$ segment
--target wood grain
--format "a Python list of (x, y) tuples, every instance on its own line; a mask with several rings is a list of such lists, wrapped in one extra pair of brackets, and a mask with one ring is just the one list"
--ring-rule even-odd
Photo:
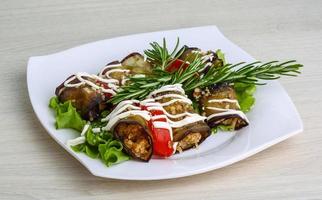
[[(83, 1), (47, 0), (2, 0), (0, 4), (0, 68), (1, 72), (0, 85), (1, 97), (0, 110), (1, 135), (0, 144), (0, 199), (159, 199), (277, 199), (322, 199), (322, 113), (322, 1), (251, 0), (239, 1), (202, 1), (182, 0), (174, 1), (166, 0), (162, 1), (150, 0), (127, 1), (87, 0)], [(172, 180), (143, 182), (135, 181), (121, 181), (98, 178), (93, 176), (49, 137), (36, 118), (29, 102), (26, 83), (26, 68), (28, 57), (36, 55), (44, 55), (63, 50), (80, 44), (121, 35), (178, 28), (206, 25), (215, 24), (223, 31), (225, 35), (259, 60), (286, 59), (296, 59), (305, 65), (303, 73), (299, 78), (283, 78), (281, 81), (296, 105), (304, 122), (305, 129), (303, 133), (245, 160), (222, 169), (200, 175)]]

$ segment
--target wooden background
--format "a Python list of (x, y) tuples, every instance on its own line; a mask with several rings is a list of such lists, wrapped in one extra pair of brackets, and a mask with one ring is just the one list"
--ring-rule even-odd
[[(69, 1), (61, 0), (1, 0), (0, 7), (0, 117), (0, 199), (153, 199), (306, 199), (322, 199), (322, 60), (322, 1), (317, 0), (303, 1), (270, 0), (260, 1), (253, 0), (237, 1), (211, 1), (181, 0), (175, 1), (165, 0), (161, 1), (151, 0), (129, 1), (123, 0), (113, 1), (101, 0), (85, 1), (73, 0)], [(195, 176), (171, 180), (142, 182), (136, 181), (121, 181), (98, 178), (93, 176), (48, 136), (34, 115), (28, 96), (26, 82), (26, 69), (28, 57), (48, 54), (63, 50), (80, 44), (127, 34), (206, 25), (216, 24), (225, 35), (256, 58), (265, 61), (276, 59), (296, 59), (305, 65), (302, 76), (295, 78), (283, 78), (281, 81), (297, 107), (304, 122), (305, 132), (294, 137), (252, 157), (222, 169)]]

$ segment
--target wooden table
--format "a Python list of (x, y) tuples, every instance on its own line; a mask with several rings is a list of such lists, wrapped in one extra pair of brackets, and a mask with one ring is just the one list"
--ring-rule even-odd
[[(163, 1), (149, 0), (131, 1), (121, 0), (115, 1), (97, 0), (93, 1), (37, 0), (2, 0), (0, 4), (0, 63), (1, 77), (0, 130), (1, 134), (0, 145), (0, 199), (148, 199), (301, 199), (322, 199), (322, 60), (322, 1), (290, 1), (272, 0), (258, 1), (254, 0), (238, 1), (193, 1), (189, 0), (175, 1)], [(28, 57), (35, 55), (45, 55), (66, 49), (80, 44), (121, 35), (153, 31), (205, 25), (215, 24), (223, 31), (225, 35), (259, 60), (267, 61), (274, 59), (296, 59), (305, 65), (302, 76), (295, 78), (283, 78), (281, 81), (297, 107), (304, 122), (305, 132), (245, 160), (224, 168), (200, 175), (172, 180), (139, 182), (111, 180), (94, 177), (64, 150), (49, 137), (33, 113), (28, 96), (26, 82), (26, 69)]]

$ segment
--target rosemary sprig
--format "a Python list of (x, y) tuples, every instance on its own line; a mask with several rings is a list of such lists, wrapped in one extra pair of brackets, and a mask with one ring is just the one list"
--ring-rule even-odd
[(182, 54), (185, 49), (186, 48), (180, 48), (182, 49), (178, 50), (179, 44), (179, 38), (177, 38), (176, 44), (172, 52), (169, 54), (167, 47), (165, 38), (163, 38), (163, 42), (162, 46), (155, 42), (150, 43), (152, 49), (145, 50), (144, 53), (147, 57), (147, 59), (149, 62), (154, 64), (156, 68), (161, 68), (161, 70), (165, 70), (165, 68), (171, 64), (171, 62), (178, 58)]
[(296, 76), (300, 73), (300, 69), (304, 65), (299, 64), (294, 60), (289, 60), (291, 61), (283, 62), (273, 61), (262, 64), (259, 61), (247, 64), (243, 63), (233, 64), (226, 64), (225, 66), (216, 68), (217, 67), (212, 67), (209, 71), (202, 76), (196, 77), (190, 77), (193, 79), (183, 84), (184, 91), (190, 91), (198, 87), (202, 88), (216, 84), (223, 83), (234, 83), (239, 82), (243, 83), (261, 85), (266, 84), (258, 80), (272, 80), (280, 78), (282, 75), (287, 76)]
[(160, 69), (154, 69), (152, 75), (147, 77), (134, 77), (130, 78), (130, 84), (122, 87), (121, 91), (120, 91), (112, 98), (111, 103), (116, 104), (127, 99), (134, 99), (141, 100), (145, 98), (148, 94), (157, 89), (165, 85), (180, 83), (184, 83), (192, 77), (194, 77), (198, 70), (202, 69), (204, 65), (201, 58), (196, 58), (189, 66), (186, 70), (181, 69), (174, 73), (170, 73)]
[(134, 77), (130, 78), (130, 84), (122, 87), (121, 91), (120, 91), (111, 99), (111, 103), (116, 104), (124, 100), (129, 99), (136, 99), (141, 100), (145, 98), (149, 93), (165, 84), (171, 80), (171, 76), (169, 75), (160, 76), (158, 75), (159, 76), (147, 77), (138, 78)]
[(261, 85), (266, 83), (259, 82), (259, 80), (271, 80), (280, 78), (280, 76), (296, 76), (300, 73), (300, 69), (304, 65), (298, 64), (294, 59), (286, 62), (271, 61), (263, 64), (259, 61), (247, 64), (245, 63), (231, 64), (227, 64), (223, 66), (212, 66), (204, 73), (205, 64), (202, 57), (195, 57), (186, 69), (181, 68), (172, 74), (164, 70), (168, 66), (183, 53), (186, 47), (182, 47), (179, 51), (177, 51), (179, 44), (179, 37), (174, 49), (169, 55), (166, 45), (165, 39), (163, 39), (163, 44), (161, 47), (157, 42), (150, 43), (153, 49), (145, 50), (144, 52), (149, 60), (153, 65), (152, 73), (150, 76), (140, 77), (134, 77), (130, 78), (130, 84), (122, 87), (121, 90), (109, 101), (115, 104), (127, 99), (135, 99), (142, 100), (151, 92), (165, 85), (179, 83), (183, 85), (183, 89), (187, 92), (190, 92), (197, 87), (202, 88), (217, 84), (226, 83), (237, 83), (237, 82)]

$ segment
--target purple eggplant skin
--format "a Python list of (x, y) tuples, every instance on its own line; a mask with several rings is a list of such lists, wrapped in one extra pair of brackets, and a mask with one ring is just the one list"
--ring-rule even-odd
[(140, 161), (147, 162), (151, 159), (153, 152), (153, 148), (152, 137), (147, 125), (147, 123), (142, 119), (138, 119), (142, 117), (137, 117), (125, 119), (120, 119), (112, 129), (113, 134), (116, 139), (120, 140), (126, 153), (130, 155), (133, 158)]
[[(225, 102), (215, 103), (216, 102), (210, 103), (209, 101), (213, 99), (227, 99), (236, 100), (237, 98), (234, 88), (227, 84), (222, 84), (218, 85), (210, 86), (198, 94), (199, 96), (197, 100), (199, 101), (200, 108), (202, 108), (202, 114), (208, 117), (214, 114), (222, 112), (223, 111), (217, 111), (210, 109), (206, 109), (209, 107), (215, 107), (225, 109), (239, 110), (238, 104), (234, 103)], [(208, 125), (212, 128), (216, 127), (220, 125), (225, 125), (229, 126), (232, 125), (233, 130), (238, 130), (244, 127), (249, 125), (248, 120), (244, 118), (244, 116), (236, 114), (231, 114), (227, 113), (227, 114), (219, 116), (212, 117), (212, 118), (207, 120)], [(194, 95), (195, 97), (198, 95)]]
[(130, 71), (130, 72), (132, 75), (137, 74), (151, 74), (152, 72), (152, 68), (151, 64), (147, 61), (145, 60), (144, 56), (137, 52), (133, 52), (124, 58), (121, 62), (123, 68), (131, 70)]
[[(196, 134), (200, 134), (201, 138), (197, 141), (198, 146), (200, 144), (210, 135), (211, 131), (210, 127), (203, 121), (199, 121), (199, 122), (194, 123), (184, 126), (180, 128), (177, 128), (173, 130), (173, 141), (175, 142), (179, 142), (183, 140), (190, 135)], [(180, 150), (183, 151), (184, 151), (194, 147), (196, 143), (192, 143), (192, 144), (183, 149)], [(178, 153), (178, 148), (177, 151)]]
[[(110, 65), (114, 65), (121, 64), (120, 62), (116, 60), (117, 61), (113, 61), (106, 64), (106, 66)], [(100, 73), (104, 74), (110, 69), (107, 68), (106, 69), (102, 69), (104, 70)]]
[(173, 140), (174, 142), (178, 142), (191, 133), (197, 133), (195, 132), (201, 133), (202, 137), (202, 141), (207, 138), (210, 134), (210, 127), (204, 122), (202, 121), (194, 123), (190, 124), (189, 124), (180, 128), (177, 128), (173, 130)]
[(214, 127), (216, 127), (220, 125), (226, 120), (235, 119), (233, 118), (238, 118), (239, 122), (235, 124), (234, 130), (237, 130), (235, 131), (242, 129), (244, 127), (248, 126), (249, 124), (246, 120), (240, 119), (239, 120), (239, 116), (235, 114), (231, 114), (229, 115), (225, 115), (224, 118), (222, 116), (218, 117), (214, 117), (207, 121), (208, 125), (213, 128)]
[[(198, 144), (199, 144), (205, 140), (210, 134), (210, 127), (203, 121), (199, 121), (194, 123), (188, 124), (182, 127), (177, 128), (173, 128), (173, 142), (178, 142), (177, 148), (179, 146), (181, 151), (191, 148)], [(195, 113), (195, 110), (194, 110), (192, 105), (185, 103), (177, 101), (169, 105), (167, 105), (163, 107), (168, 113), (175, 114), (179, 114), (187, 112), (190, 113)], [(154, 98), (160, 96), (160, 95), (171, 94), (177, 94), (182, 95), (182, 93), (174, 91), (169, 91), (167, 92), (161, 92), (154, 96)], [(165, 103), (170, 101), (173, 99), (169, 98), (163, 98), (156, 101), (160, 103)], [(172, 119), (170, 120), (176, 121), (181, 120), (185, 117)], [(184, 143), (188, 145), (181, 146), (180, 144)]]
[[(196, 57), (197, 56), (199, 57), (207, 55), (212, 55), (212, 59), (206, 60), (205, 63), (211, 62), (213, 64), (202, 71), (204, 72), (202, 73), (207, 73), (211, 67), (221, 67), (224, 65), (223, 60), (219, 59), (218, 55), (213, 51), (210, 50), (206, 52), (202, 52), (201, 49), (200, 49), (196, 47), (189, 47), (185, 45), (183, 48), (185, 49), (181, 55), (180, 55), (179, 59), (187, 61), (191, 63)], [(196, 52), (197, 51), (201, 52), (198, 54), (192, 52)]]
[[(87, 120), (92, 121), (98, 118), (103, 110), (108, 108), (108, 104), (104, 101), (104, 97), (99, 93), (94, 90), (90, 87), (85, 85), (77, 88), (71, 87), (64, 87), (64, 83), (62, 83), (56, 88), (55, 93), (58, 98), (59, 102), (65, 102), (70, 100), (72, 104), (80, 114), (83, 119)], [(73, 83), (77, 83), (77, 79), (71, 82)], [(69, 77), (66, 80), (73, 76), (73, 75)]]
[(201, 49), (200, 49), (196, 47), (189, 47), (186, 45), (183, 46), (184, 50), (183, 52), (180, 56), (180, 57), (177, 58), (184, 61), (187, 61), (191, 63), (195, 59), (198, 54), (193, 54), (193, 51), (200, 51), (201, 53)]

